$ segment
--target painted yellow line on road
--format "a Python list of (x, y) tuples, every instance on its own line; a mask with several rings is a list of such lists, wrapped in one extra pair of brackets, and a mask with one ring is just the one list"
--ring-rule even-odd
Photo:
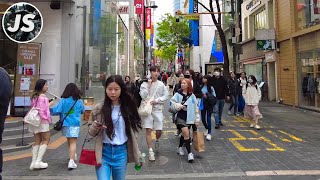
[(247, 138), (245, 137), (235, 130), (221, 130), (223, 131), (230, 132), (236, 136), (236, 138), (229, 138), (229, 141), (241, 152), (260, 151), (262, 150), (258, 148), (247, 148), (242, 145), (241, 145), (239, 141), (244, 141), (248, 140), (253, 141), (261, 141), (266, 143), (273, 147), (271, 148), (266, 148), (267, 151), (281, 151), (279, 152), (285, 151), (285, 149), (280, 147), (269, 139), (260, 135), (260, 134), (253, 130), (238, 130), (241, 132), (249, 132), (258, 137), (253, 138)]
[(293, 142), (291, 140), (278, 136), (276, 133), (270, 130), (267, 130), (266, 132), (274, 136), (275, 137), (280, 139), (281, 140), (285, 142)]
[(244, 152), (259, 151), (261, 150), (257, 148), (246, 148), (237, 141), (244, 141), (248, 139), (246, 138), (236, 131), (234, 130), (221, 130), (224, 131), (230, 132), (236, 136), (236, 138), (229, 138), (229, 140), (239, 151)]
[(278, 129), (279, 132), (286, 135), (295, 140), (299, 142), (303, 142), (303, 140), (302, 139), (295, 136), (286, 132), (279, 130)]
[[(25, 158), (32, 157), (32, 154), (30, 153), (23, 153), (25, 154), (21, 154), (10, 156), (4, 156), (3, 159), (4, 163), (6, 161), (9, 161), (21, 159)], [(48, 145), (48, 149), (56, 149), (58, 148), (66, 142), (68, 140), (64, 137), (61, 137), (59, 138)]]
[(4, 162), (9, 161), (20, 159), (30, 157), (33, 155), (30, 153), (23, 153), (25, 154), (21, 154), (12, 156), (3, 157), (3, 160)]
[(56, 140), (48, 145), (48, 149), (56, 149), (66, 142), (67, 142), (67, 137), (66, 139), (63, 135), (63, 137), (61, 137)]

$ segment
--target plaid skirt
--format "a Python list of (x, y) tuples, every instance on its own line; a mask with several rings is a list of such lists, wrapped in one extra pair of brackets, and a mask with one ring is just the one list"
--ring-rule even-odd
[(262, 114), (260, 113), (258, 105), (247, 105), (246, 103), (245, 107), (245, 111), (244, 116), (245, 118), (249, 118), (253, 120), (257, 120), (263, 118)]

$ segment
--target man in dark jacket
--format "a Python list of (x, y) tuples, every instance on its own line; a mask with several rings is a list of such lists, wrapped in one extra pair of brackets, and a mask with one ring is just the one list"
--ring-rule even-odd
[[(0, 90), (0, 145), (2, 141), (2, 135), (4, 128), (4, 124), (8, 109), (9, 102), (10, 102), (12, 87), (9, 75), (4, 69), (0, 67), (0, 83), (1, 81)], [(0, 174), (2, 171), (2, 164), (3, 162), (2, 149), (0, 149)], [(1, 175), (0, 178), (1, 180)]]
[(215, 68), (214, 71), (214, 75), (212, 80), (213, 86), (215, 90), (216, 94), (217, 102), (214, 108), (215, 125), (216, 123), (215, 129), (219, 129), (221, 125), (222, 127), (223, 125), (221, 119), (225, 102), (225, 99), (229, 100), (230, 98), (230, 92), (227, 81), (222, 75), (221, 77), (221, 69), (219, 68)]

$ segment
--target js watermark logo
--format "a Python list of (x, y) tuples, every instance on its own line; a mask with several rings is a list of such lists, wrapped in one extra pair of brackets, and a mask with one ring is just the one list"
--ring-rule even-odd
[(38, 36), (41, 32), (43, 25), (43, 19), (41, 14), (39, 10), (33, 5), (29, 3), (22, 2), (14, 4), (7, 9), (4, 15), (2, 20), (2, 24), (3, 30), (9, 39), (18, 43), (27, 43), (32, 41), (38, 37)]

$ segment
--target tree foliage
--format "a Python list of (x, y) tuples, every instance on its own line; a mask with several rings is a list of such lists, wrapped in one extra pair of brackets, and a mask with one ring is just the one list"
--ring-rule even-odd
[(176, 51), (178, 47), (182, 47), (186, 45), (184, 41), (183, 42), (183, 38), (191, 36), (190, 35), (190, 30), (188, 26), (188, 21), (183, 19), (181, 19), (177, 22), (175, 17), (170, 14), (165, 14), (162, 18), (161, 22), (157, 23), (158, 27), (157, 30), (158, 32), (156, 41), (158, 46), (158, 49), (156, 54), (155, 55), (160, 58), (170, 61), (174, 60), (176, 53)]

